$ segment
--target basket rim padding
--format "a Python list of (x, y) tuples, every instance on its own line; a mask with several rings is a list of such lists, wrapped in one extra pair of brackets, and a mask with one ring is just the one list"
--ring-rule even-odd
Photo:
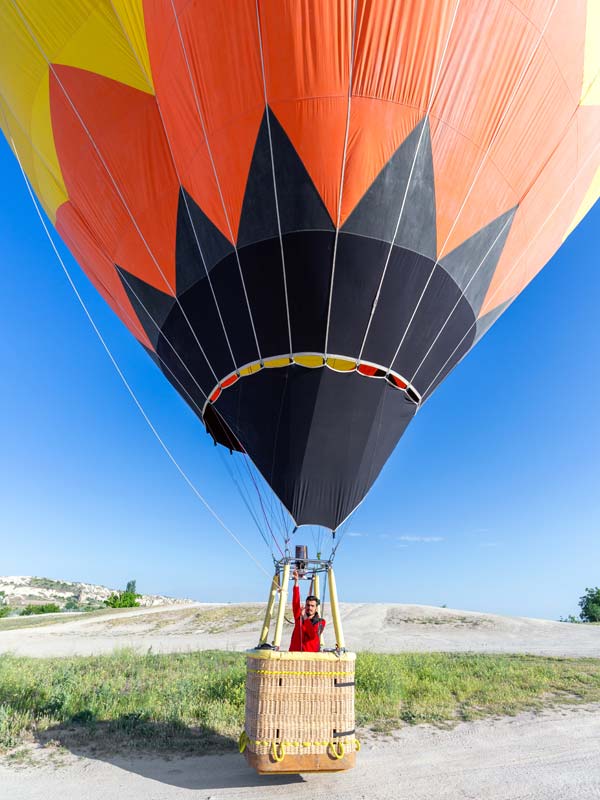
[(347, 651), (339, 653), (331, 652), (298, 652), (282, 651), (262, 649), (252, 649), (245, 652), (247, 657), (267, 660), (282, 661), (303, 661), (326, 662), (354, 662), (356, 659), (356, 653)]

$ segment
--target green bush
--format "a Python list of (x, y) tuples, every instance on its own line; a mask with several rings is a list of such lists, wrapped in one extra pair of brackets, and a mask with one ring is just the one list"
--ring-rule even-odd
[(4, 605), (0, 605), (0, 618), (2, 618), (8, 616), (11, 611), (11, 607)]
[(73, 591), (76, 586), (73, 582), (60, 581), (41, 577), (32, 577), (30, 580), (30, 586), (37, 588), (40, 588), (63, 592)]
[(104, 601), (105, 605), (112, 608), (120, 608), (139, 607), (140, 603), (136, 601), (141, 595), (132, 592), (124, 591), (111, 595), (108, 599)]
[(590, 588), (586, 587), (585, 594), (579, 599), (579, 605), (581, 609), (580, 618), (585, 622), (600, 622), (600, 588), (598, 587)]
[(53, 603), (46, 603), (48, 604), (36, 605), (28, 605), (23, 608), (20, 613), (21, 616), (26, 616), (38, 614), (55, 613), (60, 612), (60, 608), (57, 604)]

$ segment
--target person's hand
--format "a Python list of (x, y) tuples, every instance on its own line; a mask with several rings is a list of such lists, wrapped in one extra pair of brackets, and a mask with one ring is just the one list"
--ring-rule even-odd
[(295, 583), (297, 584), (299, 578), (298, 569), (294, 569), (292, 575), (293, 578)]

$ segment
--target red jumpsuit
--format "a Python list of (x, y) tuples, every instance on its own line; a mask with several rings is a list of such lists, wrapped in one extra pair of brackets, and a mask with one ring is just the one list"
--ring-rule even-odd
[(298, 586), (294, 586), (293, 591), (293, 613), (295, 625), (290, 644), (289, 651), (319, 652), (320, 648), (320, 636), (326, 624), (325, 620), (320, 618), (316, 614), (314, 618), (308, 618), (304, 617), (300, 598), (300, 590)]

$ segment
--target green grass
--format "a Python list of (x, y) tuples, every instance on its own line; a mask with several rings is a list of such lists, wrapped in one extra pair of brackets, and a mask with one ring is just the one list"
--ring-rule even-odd
[(358, 656), (356, 683), (356, 701), (357, 724), (384, 731), (399, 727), (403, 723), (426, 723), (442, 724), (473, 720), (484, 716), (513, 715), (524, 709), (536, 709), (555, 703), (591, 702), (600, 700), (600, 659), (566, 659), (519, 655), (446, 654), (442, 653), (387, 655), (364, 653)]
[[(115, 752), (126, 749), (153, 752), (203, 753), (233, 748), (244, 723), (245, 662), (243, 653), (207, 652), (168, 655), (138, 654), (131, 651), (121, 651), (109, 656), (39, 659), (0, 655), (0, 751), (13, 751), (33, 739), (43, 744), (54, 741), (72, 750)], [(357, 725), (385, 732), (407, 723), (430, 723), (445, 725), (491, 715), (514, 714), (523, 709), (538, 709), (548, 704), (600, 701), (600, 659), (554, 659), (538, 657), (449, 654), (412, 654), (384, 655), (364, 653), (358, 655), (356, 681)]]
[(29, 586), (36, 588), (40, 588), (52, 590), (60, 592), (72, 592), (78, 585), (75, 583), (62, 581), (41, 577), (32, 577), (29, 581)]

